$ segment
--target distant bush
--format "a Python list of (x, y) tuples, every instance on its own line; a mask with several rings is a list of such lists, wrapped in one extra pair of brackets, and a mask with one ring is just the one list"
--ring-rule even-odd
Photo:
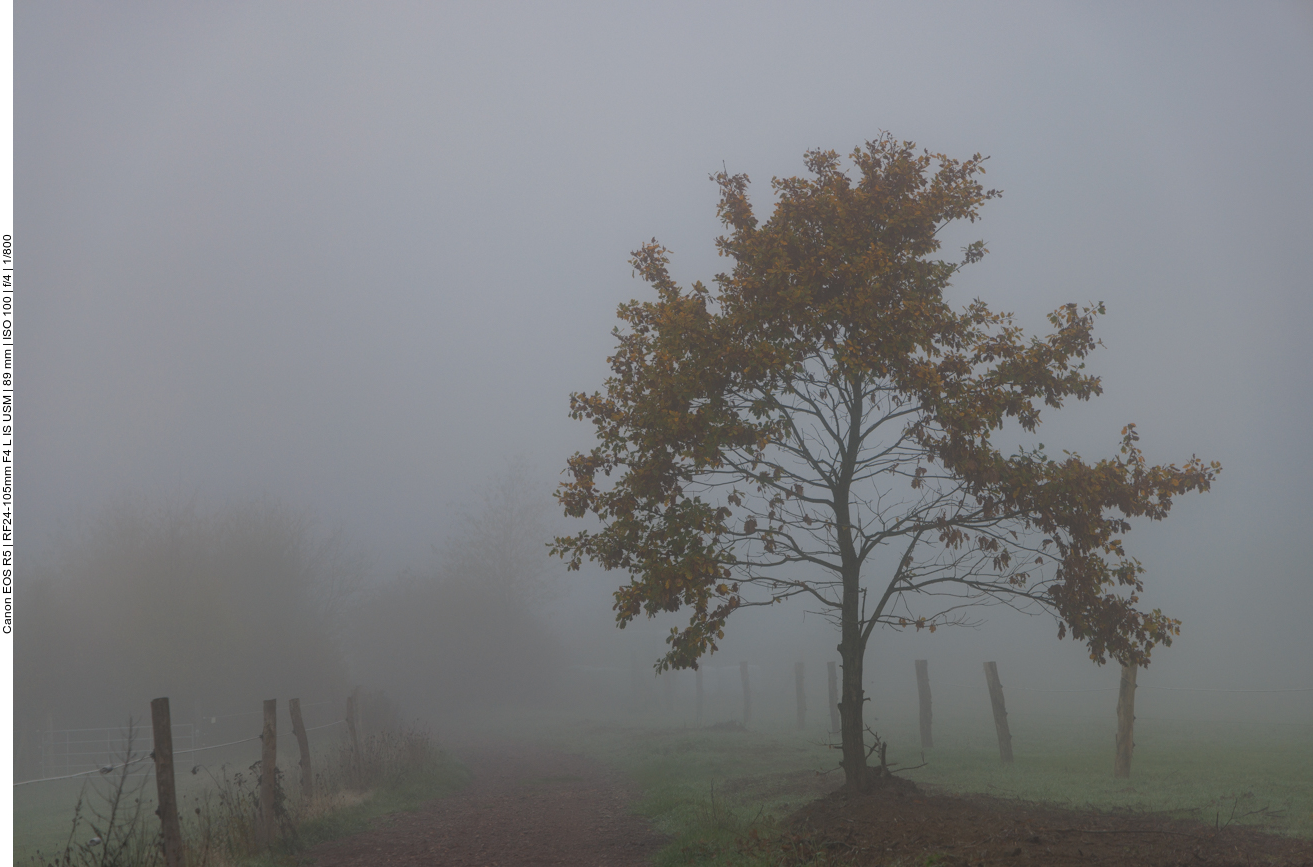
[(426, 696), (431, 703), (422, 710), (438, 712), (471, 702), (500, 702), (536, 696), (546, 687), (557, 666), (560, 642), (548, 627), (542, 611), (555, 592), (553, 564), (548, 555), (544, 515), (551, 499), (537, 496), (520, 474), (513, 472), (490, 487), (480, 503), (466, 515), (459, 530), (437, 552), (438, 564), (430, 571), (407, 574), (363, 597), (352, 617), (352, 661), (364, 680), (385, 684), (394, 695)]
[(27, 573), (24, 628), (15, 636), (15, 743), (30, 757), (37, 730), (104, 725), (104, 720), (141, 714), (151, 698), (170, 695), (178, 722), (190, 721), (195, 710), (249, 706), (268, 696), (343, 696), (348, 689), (345, 659), (338, 643), (347, 601), (360, 575), (360, 566), (336, 537), (315, 533), (309, 520), (277, 504), (263, 502), (204, 512), (191, 506), (154, 508), (134, 504), (107, 509), (90, 529), (68, 540)]

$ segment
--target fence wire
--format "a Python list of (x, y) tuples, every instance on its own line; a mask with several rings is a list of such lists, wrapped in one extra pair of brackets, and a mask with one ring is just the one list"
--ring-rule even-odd
[[(153, 761), (154, 755), (154, 752), (116, 764), (110, 764), (77, 773), (32, 779), (12, 783), (13, 787), (23, 786), (38, 783), (72, 779), (99, 774), (107, 775), (117, 770), (147, 761)], [(175, 755), (185, 755), (263, 740), (263, 734), (225, 743), (184, 749), (175, 751)], [(345, 724), (346, 720), (335, 721), (304, 729), (307, 733)], [(70, 732), (89, 731), (103, 731), (107, 729), (71, 729), (66, 731)], [(319, 702), (312, 705), (302, 705), (308, 707), (328, 704), (331, 702)], [(149, 774), (154, 765), (144, 773)], [(229, 717), (241, 715), (232, 713)], [(289, 736), (286, 732), (283, 737)]]

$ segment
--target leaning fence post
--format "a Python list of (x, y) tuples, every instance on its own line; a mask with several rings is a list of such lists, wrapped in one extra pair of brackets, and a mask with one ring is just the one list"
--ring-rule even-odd
[(751, 714), (751, 695), (749, 685), (749, 676), (748, 663), (745, 661), (740, 661), (740, 672), (743, 696), (743, 724), (745, 728), (750, 724)]
[(308, 805), (313, 801), (313, 777), (310, 752), (307, 733), (304, 725), (299, 698), (294, 698), (289, 700), (289, 708), (294, 734), (297, 740), (300, 754), (300, 778), (302, 802)]
[(360, 765), (360, 756), (359, 741), (356, 720), (356, 694), (354, 690), (347, 698), (346, 713), (346, 719), (351, 745), (351, 769), (353, 778), (353, 785), (359, 785)]
[(829, 704), (831, 727), (831, 733), (835, 734), (841, 732), (841, 725), (838, 704), (839, 700), (837, 667), (834, 661), (827, 662)]
[(932, 727), (932, 712), (931, 695), (928, 674), (928, 660), (915, 660), (915, 667), (919, 698), (920, 741), (922, 749), (929, 749), (933, 747)]
[(1003, 691), (998, 675), (996, 663), (992, 661), (984, 662), (984, 669), (992, 707), (1000, 751), (1001, 760), (1005, 763), (1011, 763), (1013, 759), (1010, 730), (1008, 724)]
[(276, 828), (275, 805), (277, 781), (276, 776), (276, 699), (270, 699), (263, 702), (262, 753), (260, 787), (260, 808), (259, 843), (262, 848), (271, 846), (274, 840)]
[(168, 697), (155, 698), (151, 703), (153, 738), (153, 753), (157, 783), (158, 813), (161, 823), (164, 854), (166, 867), (182, 867), (182, 844), (179, 817), (177, 812), (170, 711)]
[(806, 700), (804, 684), (804, 662), (797, 662), (795, 665), (795, 683), (797, 718), (797, 728), (801, 730), (805, 728), (806, 716)]
[(1116, 754), (1114, 766), (1114, 778), (1129, 778), (1134, 744), (1134, 704), (1138, 666), (1122, 665), (1117, 708), (1118, 725), (1116, 739)]
[(703, 715), (703, 670), (700, 664), (696, 671), (696, 726), (701, 728)]

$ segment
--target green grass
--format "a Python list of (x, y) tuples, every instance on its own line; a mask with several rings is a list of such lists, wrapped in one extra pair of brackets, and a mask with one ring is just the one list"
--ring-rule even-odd
[(413, 812), (430, 801), (453, 794), (468, 785), (470, 778), (468, 770), (445, 753), (435, 752), (430, 762), (389, 779), (364, 800), (308, 821), (299, 828), (295, 850), (368, 830), (372, 822), (384, 816), (402, 812)]
[[(905, 777), (946, 790), (1053, 803), (1077, 809), (1156, 811), (1209, 823), (1260, 824), (1278, 832), (1313, 837), (1313, 727), (1142, 719), (1137, 722), (1135, 755), (1131, 780), (1112, 779), (1113, 739), (1111, 725), (1092, 725), (1018, 713), (1012, 719), (1014, 764), (1002, 766), (990, 720), (970, 726), (949, 720), (935, 724), (936, 748), (926, 754), (927, 766), (903, 772)], [(824, 731), (797, 732), (785, 726), (742, 732), (678, 727), (635, 717), (605, 722), (536, 713), (533, 733), (507, 728), (502, 736), (539, 741), (548, 747), (585, 753), (623, 771), (643, 792), (634, 809), (672, 839), (658, 859), (658, 865), (753, 865), (773, 862), (738, 852), (738, 841), (753, 832), (769, 837), (784, 817), (840, 780), (837, 751), (826, 747)], [(299, 834), (302, 847), (357, 832), (384, 815), (416, 807), (462, 787), (468, 772), (446, 757), (422, 774), (396, 778), (369, 798), (304, 824)], [(16, 801), (16, 857), (22, 844), (43, 836), (62, 848), (78, 786), (54, 783), (32, 788)], [(907, 767), (922, 762), (914, 720), (878, 721), (879, 733), (889, 741), (889, 762)], [(565, 778), (543, 777), (529, 784), (569, 782)], [(484, 724), (485, 735), (509, 723)], [(279, 863), (267, 857), (250, 865)]]
[(389, 816), (404, 812), (413, 812), (432, 800), (451, 795), (468, 785), (470, 778), (468, 770), (445, 753), (434, 751), (428, 762), (391, 777), (362, 800), (333, 810), (301, 824), (297, 829), (296, 837), (269, 852), (240, 859), (233, 863), (239, 867), (285, 867), (301, 863), (298, 854), (315, 845), (366, 831)]
[[(1144, 720), (1137, 722), (1136, 750), (1131, 780), (1112, 778), (1113, 738), (1110, 727), (1023, 716), (1013, 719), (1014, 764), (1002, 766), (992, 727), (936, 725), (937, 748), (926, 754), (927, 766), (901, 772), (907, 778), (947, 791), (1045, 802), (1076, 809), (1152, 811), (1208, 823), (1260, 825), (1279, 833), (1313, 837), (1313, 727)], [(801, 733), (784, 727), (745, 732), (671, 728), (629, 723), (552, 725), (542, 739), (548, 745), (584, 752), (623, 770), (644, 792), (634, 809), (672, 839), (656, 863), (663, 865), (755, 865), (775, 862), (739, 853), (737, 842), (753, 832), (769, 838), (782, 818), (817, 796), (824, 782), (841, 783), (837, 751), (826, 747), (824, 732)], [(906, 767), (923, 762), (915, 723), (908, 721), (880, 727), (890, 744), (888, 762)]]
[(750, 865), (770, 863), (739, 852), (739, 841), (751, 833), (769, 836), (781, 818), (839, 782), (838, 772), (822, 773), (836, 765), (838, 753), (825, 747), (818, 734), (809, 738), (793, 732), (719, 731), (708, 729), (665, 728), (631, 723), (569, 723), (563, 720), (549, 725), (541, 737), (545, 746), (583, 752), (623, 771), (643, 791), (634, 811), (646, 817), (671, 840), (655, 861), (658, 866), (691, 864)]
[(25, 864), (40, 851), (53, 852), (63, 846), (69, 835), (71, 819), (83, 784), (79, 779), (36, 784), (17, 788), (14, 792), (14, 864)]
[[(1014, 764), (1005, 767), (1000, 761), (993, 735), (970, 742), (958, 731), (935, 732), (938, 746), (928, 754), (928, 767), (907, 773), (910, 778), (949, 790), (1055, 803), (1066, 807), (1163, 812), (1204, 822), (1264, 825), (1284, 833), (1313, 837), (1313, 726), (1141, 720), (1136, 724), (1136, 747), (1129, 781), (1112, 778), (1113, 738), (1107, 727), (1025, 720), (1013, 725)], [(915, 731), (910, 726), (891, 732), (893, 743), (905, 746), (901, 753), (891, 746), (890, 760), (909, 764), (920, 763), (920, 753), (905, 747), (917, 743)]]
[[(90, 806), (97, 806), (98, 800), (94, 792), (95, 787), (105, 788), (108, 781), (98, 774), (67, 780), (36, 783), (14, 788), (14, 858), (16, 864), (25, 864), (40, 851), (49, 855), (63, 848), (68, 838), (74, 810), (85, 785)], [(258, 755), (258, 744), (253, 756), (248, 744), (203, 753), (197, 774), (189, 773), (192, 755), (179, 756), (176, 781), (179, 804), (185, 805), (215, 787), (211, 775), (221, 775), (225, 770), (245, 770)], [(149, 801), (148, 812), (154, 812), (156, 786), (152, 775), (142, 790), (144, 802)], [(317, 750), (313, 759), (317, 767), (325, 764), (336, 750)], [(138, 752), (150, 750), (138, 741)]]
[[(427, 736), (408, 734), (365, 750), (367, 760), (376, 760), (368, 772), (368, 792), (361, 793), (342, 788), (341, 771), (329, 762), (329, 789), (336, 792), (318, 807), (318, 814), (299, 820), (294, 833), (268, 854), (240, 855), (246, 844), (238, 842), (233, 852), (231, 841), (242, 841), (251, 833), (249, 801), (253, 794), (254, 773), (249, 771), (238, 781), (230, 770), (178, 776), (179, 809), (183, 816), (183, 835), (194, 852), (192, 856), (213, 865), (245, 865), (249, 867), (295, 864), (297, 853), (312, 845), (367, 830), (374, 821), (391, 814), (415, 810), (427, 802), (456, 792), (468, 784), (470, 772), (444, 752), (428, 745)], [(92, 833), (85, 823), (89, 807), (105, 811), (105, 799), (92, 792), (93, 785), (105, 788), (104, 781), (84, 779), (37, 784), (16, 790), (15, 815), (14, 864), (44, 863), (65, 851), (79, 795), (87, 785), (78, 833), (72, 838), (74, 863), (81, 863), (78, 849)], [(140, 792), (146, 824), (155, 834), (155, 781), (149, 777)], [(207, 847), (200, 842), (208, 837), (213, 842)], [(47, 860), (33, 861), (42, 852)]]

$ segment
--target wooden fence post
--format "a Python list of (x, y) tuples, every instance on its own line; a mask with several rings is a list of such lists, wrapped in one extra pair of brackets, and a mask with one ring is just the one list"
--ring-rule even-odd
[(1131, 774), (1131, 764), (1134, 745), (1134, 704), (1138, 666), (1130, 666), (1122, 665), (1117, 710), (1118, 725), (1116, 739), (1116, 754), (1114, 768), (1114, 778), (1129, 778)]
[(169, 701), (166, 696), (151, 701), (153, 740), (153, 753), (157, 784), (158, 812), (161, 821), (163, 846), (166, 867), (182, 867), (182, 845), (179, 816), (177, 809)]
[(1013, 763), (1013, 758), (1010, 730), (1008, 724), (1003, 691), (998, 675), (996, 663), (992, 661), (984, 662), (984, 669), (992, 707), (1000, 751), (1001, 760), (1005, 763)]
[(829, 708), (832, 734), (841, 733), (841, 724), (838, 704), (839, 700), (837, 667), (834, 661), (827, 662)]
[(347, 697), (346, 714), (346, 719), (351, 746), (351, 773), (353, 786), (358, 786), (361, 767), (360, 747), (356, 721), (356, 692), (354, 691)]
[(751, 718), (751, 695), (749, 685), (749, 678), (748, 663), (745, 661), (740, 661), (740, 674), (742, 686), (743, 698), (743, 725), (745, 728), (749, 726)]
[(700, 663), (696, 671), (696, 726), (701, 728), (703, 716), (703, 670)]
[(294, 698), (289, 701), (289, 708), (294, 734), (297, 740), (300, 754), (300, 772), (301, 795), (303, 804), (309, 805), (313, 799), (313, 777), (310, 752), (307, 733), (304, 725), (299, 698)]
[(932, 723), (932, 711), (931, 694), (928, 673), (928, 660), (915, 660), (915, 667), (919, 698), (920, 741), (923, 750), (933, 748)]
[(797, 718), (797, 728), (801, 730), (805, 728), (806, 716), (806, 698), (804, 686), (804, 662), (797, 662), (795, 665), (795, 683)]
[(259, 845), (263, 848), (271, 846), (275, 838), (276, 830), (275, 804), (277, 783), (276, 746), (276, 699), (264, 700), (263, 707), (262, 752), (260, 787), (260, 804)]

